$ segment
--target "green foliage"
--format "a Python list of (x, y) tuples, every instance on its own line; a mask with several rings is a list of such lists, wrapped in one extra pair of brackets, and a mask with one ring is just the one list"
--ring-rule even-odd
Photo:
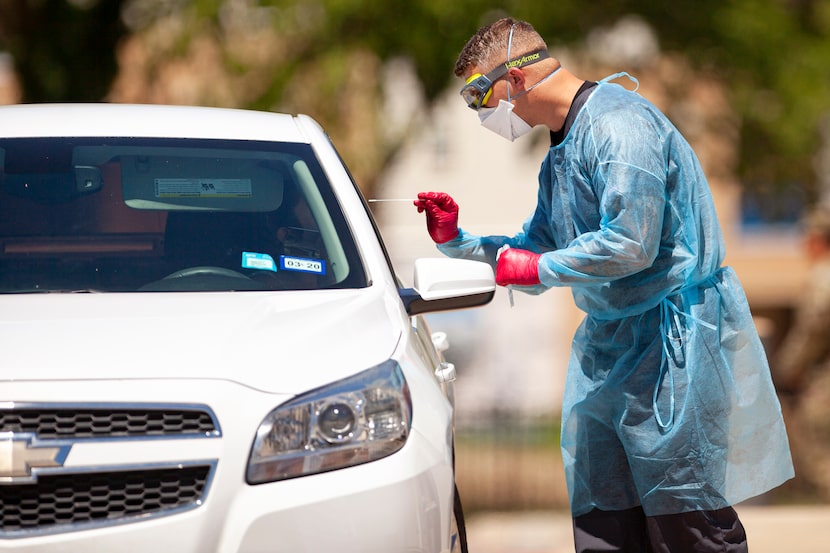
[[(614, 0), (541, 2), (537, 0), (409, 0), (400, 3), (387, 0), (3, 0), (0, 4), (0, 46), (11, 53), (24, 87), (24, 101), (69, 101), (102, 99), (116, 72), (115, 51), (128, 34), (139, 34), (161, 20), (178, 19), (180, 25), (168, 27), (178, 34), (171, 46), (156, 52), (155, 67), (176, 56), (184, 56), (195, 39), (210, 37), (220, 46), (226, 71), (232, 78), (255, 72), (263, 75), (238, 98), (243, 107), (270, 109), (285, 107), (300, 82), (313, 72), (318, 93), (336, 103), (345, 83), (354, 81), (354, 60), (369, 53), (377, 59), (376, 70), (386, 61), (401, 55), (412, 59), (429, 102), (451, 85), (456, 86), (452, 71), (457, 53), (479, 26), (507, 14), (531, 21), (552, 47), (583, 45), (591, 29), (612, 24), (624, 15), (638, 14), (656, 30), (663, 51), (683, 54), (699, 71), (700, 78), (716, 77), (729, 87), (732, 105), (742, 124), (740, 176), (749, 182), (816, 182), (810, 160), (819, 146), (818, 126), (830, 108), (830, 2), (825, 0)], [(267, 26), (275, 38), (265, 62), (254, 62), (234, 47), (240, 36), (238, 14), (245, 12), (250, 26)], [(338, 118), (354, 116), (318, 100), (319, 116), (327, 127), (338, 128)]]
[(830, 30), (827, 3), (820, 1), (785, 2), (770, 0), (733, 0), (720, 7), (712, 29), (721, 47), (712, 61), (714, 65), (721, 67), (732, 92), (733, 105), (743, 119), (741, 150), (741, 174), (747, 181), (768, 182), (794, 181), (809, 184), (815, 181), (811, 161), (813, 154), (819, 146), (818, 123), (827, 116), (830, 98), (830, 74), (827, 70), (830, 59)]
[(322, 37), (324, 48), (353, 43), (370, 49), (383, 59), (403, 54), (413, 59), (429, 100), (435, 98), (453, 79), (451, 71), (458, 51), (479, 26), (507, 14), (531, 21), (551, 46), (580, 44), (594, 27), (611, 24), (627, 14), (637, 14), (650, 23), (658, 35), (662, 49), (686, 55), (703, 75), (715, 75), (725, 83), (731, 94), (731, 102), (742, 123), (739, 173), (748, 182), (778, 183), (797, 182), (808, 188), (817, 181), (810, 162), (819, 144), (817, 125), (830, 109), (830, 1), (821, 0), (689, 0), (674, 2), (659, 0), (602, 0), (597, 2), (518, 0), (497, 3), (484, 0), (413, 0), (397, 4), (383, 1), (334, 0), (324, 1), (328, 36)]

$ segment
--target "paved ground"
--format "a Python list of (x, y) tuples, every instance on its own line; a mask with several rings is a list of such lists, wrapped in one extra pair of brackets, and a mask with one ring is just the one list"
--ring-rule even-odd
[[(472, 516), (467, 522), (469, 549), (471, 553), (574, 553), (569, 514), (553, 512), (534, 512), (529, 513), (485, 513)], [(737, 509), (747, 531), (751, 553), (830, 553), (830, 506), (805, 506), (775, 507), (747, 506)]]

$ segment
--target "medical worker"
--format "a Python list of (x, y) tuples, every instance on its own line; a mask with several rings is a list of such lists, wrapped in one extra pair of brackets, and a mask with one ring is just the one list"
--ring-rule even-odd
[[(497, 284), (536, 294), (553, 287), (570, 286), (576, 303), (587, 315), (574, 336), (563, 402), (561, 441), (578, 552), (609, 551), (642, 552), (746, 552), (746, 533), (732, 505), (777, 486), (793, 476), (787, 436), (765, 356), (741, 285), (731, 269), (722, 265), (724, 246), (711, 195), (697, 158), (684, 138), (658, 109), (634, 92), (613, 82), (620, 74), (596, 83), (578, 79), (548, 54), (545, 42), (529, 23), (505, 18), (482, 28), (470, 39), (458, 58), (454, 73), (466, 81), (460, 95), (486, 128), (512, 141), (541, 124), (550, 129), (551, 146), (539, 172), (537, 207), (515, 236), (476, 236), (458, 227), (458, 204), (444, 192), (421, 192), (414, 204), (425, 214), (429, 234), (445, 255), (489, 262), (495, 267)], [(514, 183), (492, 183), (507, 198)]]

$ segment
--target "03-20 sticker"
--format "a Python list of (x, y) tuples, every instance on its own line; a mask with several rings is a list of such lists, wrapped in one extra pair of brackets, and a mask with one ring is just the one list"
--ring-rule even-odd
[(284, 270), (304, 272), (318, 274), (326, 274), (326, 265), (324, 260), (282, 255), (284, 256), (280, 256), (280, 268)]

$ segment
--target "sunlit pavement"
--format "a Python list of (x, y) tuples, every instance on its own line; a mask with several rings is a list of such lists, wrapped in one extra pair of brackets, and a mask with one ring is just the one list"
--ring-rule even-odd
[[(467, 523), (468, 545), (471, 553), (574, 553), (570, 514), (558, 512), (484, 513), (471, 516)], [(745, 506), (737, 509), (747, 532), (750, 553), (830, 553), (830, 506), (797, 506), (777, 507)]]

